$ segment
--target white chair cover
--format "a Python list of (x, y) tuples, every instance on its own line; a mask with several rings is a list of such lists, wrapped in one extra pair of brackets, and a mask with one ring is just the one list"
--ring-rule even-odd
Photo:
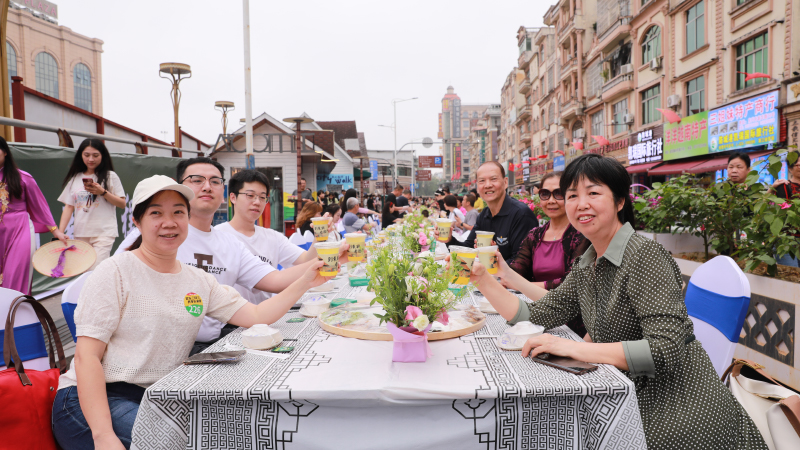
[(77, 341), (76, 330), (74, 320), (74, 312), (77, 306), (80, 293), (84, 285), (87, 278), (91, 272), (91, 271), (84, 273), (67, 286), (65, 290), (63, 291), (61, 300), (63, 313), (74, 341)]
[[(750, 291), (749, 281), (734, 260), (726, 256), (717, 256), (699, 267), (693, 274), (689, 283), (700, 289), (731, 299), (730, 309), (742, 307), (746, 308), (745, 303), (749, 305)], [(732, 361), (737, 342), (729, 339), (719, 328), (736, 328), (736, 341), (744, 323), (744, 315), (741, 320), (737, 319), (733, 311), (724, 311), (729, 314), (719, 314), (718, 317), (724, 317), (724, 323), (720, 322), (713, 325), (696, 317), (700, 311), (693, 307), (692, 291), (691, 286), (687, 290), (687, 311), (694, 324), (694, 334), (708, 354), (717, 373), (721, 376)]]
[[(0, 287), (0, 318), (4, 327), (12, 301), (16, 298), (23, 294), (17, 291)], [(17, 310), (14, 326), (14, 328), (35, 323), (40, 323), (32, 307), (27, 304), (23, 304)], [(48, 357), (44, 356), (30, 360), (26, 360), (22, 357), (26, 369), (30, 369), (42, 371), (50, 369), (49, 361)], [(0, 361), (0, 370), (5, 370), (6, 368), (4, 361)]]
[(314, 233), (311, 233), (313, 232), (307, 230), (307, 231), (304, 232), (303, 237), (304, 238), (306, 243), (310, 243), (314, 242), (315, 238)]
[(306, 244), (306, 240), (305, 239), (301, 233), (295, 232), (290, 236), (289, 241), (293, 244), (300, 246)]

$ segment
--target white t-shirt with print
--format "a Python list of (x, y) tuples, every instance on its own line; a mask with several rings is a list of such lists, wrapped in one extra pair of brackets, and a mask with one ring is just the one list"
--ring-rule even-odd
[[(81, 173), (74, 176), (67, 184), (58, 198), (58, 201), (70, 206), (74, 206), (74, 221), (73, 236), (78, 237), (118, 237), (118, 228), (116, 216), (116, 207), (110, 203), (102, 196), (94, 196), (84, 189), (82, 178), (91, 178), (96, 184), (97, 180), (96, 174), (86, 175)], [(105, 188), (110, 194), (125, 198), (124, 190), (119, 178), (115, 172), (109, 170)]]
[[(247, 236), (234, 229), (228, 221), (213, 228), (232, 235), (242, 242), (251, 253), (275, 268), (279, 265), (285, 268), (293, 267), (294, 263), (305, 251), (298, 246), (291, 243), (286, 236), (279, 232), (270, 228), (255, 226), (255, 233), (251, 236)], [(234, 286), (239, 293), (251, 303), (258, 304), (275, 294), (238, 285)]]
[[(177, 259), (183, 263), (201, 269), (214, 276), (220, 284), (233, 287), (239, 285), (251, 289), (265, 276), (276, 269), (255, 256), (233, 235), (212, 228), (210, 232), (203, 232), (190, 225), (186, 241), (178, 248)], [(197, 335), (197, 341), (208, 342), (218, 338), (224, 323), (210, 317), (206, 316)], [(140, 234), (138, 229), (134, 229), (120, 245), (115, 254), (116, 255), (130, 247)]]
[[(193, 267), (182, 267), (179, 274), (160, 273), (150, 268), (132, 253), (125, 252), (102, 262), (88, 277), (80, 295), (75, 315), (76, 335), (93, 338), (106, 343), (106, 350), (101, 361), (106, 383), (123, 382), (148, 387), (181, 365), (191, 349), (196, 335), (204, 319), (212, 317), (226, 322), (247, 303), (232, 287), (222, 285), (213, 277)], [(73, 359), (70, 370), (59, 378), (59, 389), (77, 385), (77, 376)]]

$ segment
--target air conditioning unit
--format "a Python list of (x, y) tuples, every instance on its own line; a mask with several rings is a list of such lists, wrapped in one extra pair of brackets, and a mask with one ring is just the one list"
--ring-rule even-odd
[(633, 124), (634, 122), (634, 115), (632, 114), (624, 114), (623, 117), (623, 123), (628, 124)]
[(584, 114), (584, 110), (583, 106), (580, 106), (580, 105), (576, 107), (576, 115), (580, 116)]
[(620, 71), (621, 74), (628, 74), (633, 72), (633, 68), (632, 64), (624, 64), (626, 65), (622, 65)]
[(584, 129), (579, 129), (574, 131), (574, 137), (580, 139), (584, 138), (586, 134)]
[(669, 95), (667, 99), (667, 106), (671, 108), (674, 107), (679, 107), (681, 104), (681, 97), (678, 95)]
[(660, 68), (661, 68), (661, 58), (659, 57), (653, 58), (655, 59), (650, 60), (649, 66), (650, 70), (655, 71)]
[(570, 140), (567, 138), (563, 138), (563, 140), (562, 141), (564, 145), (570, 145)]

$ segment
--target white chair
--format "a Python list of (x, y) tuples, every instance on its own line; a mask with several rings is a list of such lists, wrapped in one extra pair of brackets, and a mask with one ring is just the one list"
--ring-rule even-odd
[(290, 243), (298, 246), (306, 250), (310, 249), (310, 242), (309, 244), (300, 232), (296, 232), (291, 235), (289, 239)]
[(717, 373), (721, 376), (732, 361), (734, 353), (744, 322), (750, 302), (750, 285), (746, 277), (734, 260), (726, 256), (717, 256), (696, 269), (688, 284), (685, 300), (687, 311), (694, 324), (694, 334), (708, 354)]
[[(26, 369), (30, 369), (42, 371), (50, 369), (45, 340), (39, 320), (31, 305), (23, 304), (17, 310), (14, 323), (15, 333), (15, 342), (21, 359), (24, 363)], [(24, 294), (10, 289), (0, 288), (0, 318), (4, 327), (12, 301), (19, 296)], [(0, 370), (6, 370), (4, 358), (0, 362)]]
[(76, 308), (80, 294), (85, 282), (91, 271), (89, 271), (81, 275), (66, 287), (62, 294), (61, 303), (63, 314), (75, 342), (77, 341), (76, 329), (74, 319), (74, 312)]
[(303, 237), (304, 238), (306, 243), (313, 243), (315, 240), (315, 236), (313, 232), (307, 230), (307, 231), (304, 232)]

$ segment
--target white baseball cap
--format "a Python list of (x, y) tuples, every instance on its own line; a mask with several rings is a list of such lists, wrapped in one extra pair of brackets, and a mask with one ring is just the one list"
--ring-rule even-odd
[(167, 190), (175, 191), (185, 196), (188, 201), (192, 200), (194, 196), (194, 192), (188, 187), (178, 183), (171, 178), (163, 175), (155, 175), (139, 182), (134, 191), (132, 199), (133, 208), (142, 203), (159, 192)]

